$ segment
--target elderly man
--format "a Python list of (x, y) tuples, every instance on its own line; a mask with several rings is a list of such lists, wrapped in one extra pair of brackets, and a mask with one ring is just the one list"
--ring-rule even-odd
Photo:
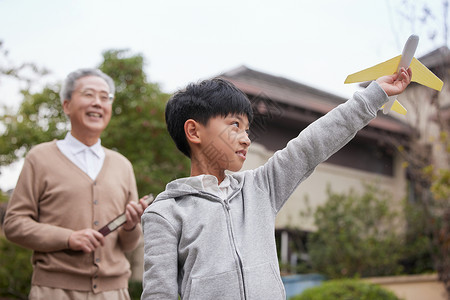
[[(30, 299), (129, 299), (128, 282), (131, 273), (129, 263), (124, 254), (136, 247), (141, 236), (140, 217), (147, 206), (142, 198), (138, 203), (136, 183), (131, 163), (123, 155), (100, 146), (100, 136), (110, 121), (115, 88), (112, 78), (97, 69), (80, 69), (69, 74), (64, 82), (60, 95), (63, 108), (71, 123), (71, 130), (63, 140), (47, 142), (36, 146), (27, 154), (18, 182), (8, 205), (3, 229), (8, 239), (22, 246), (34, 250), (32, 261), (34, 267)], [(105, 237), (97, 230), (125, 211), (126, 215), (126, 222), (122, 227)]]

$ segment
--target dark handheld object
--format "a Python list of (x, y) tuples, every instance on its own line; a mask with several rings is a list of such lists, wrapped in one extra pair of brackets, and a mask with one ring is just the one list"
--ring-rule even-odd
[[(104, 236), (105, 236), (117, 229), (126, 222), (126, 215), (124, 212), (99, 230), (100, 233)], [(147, 195), (149, 196), (143, 200), (149, 205), (153, 202), (154, 198), (152, 194)]]

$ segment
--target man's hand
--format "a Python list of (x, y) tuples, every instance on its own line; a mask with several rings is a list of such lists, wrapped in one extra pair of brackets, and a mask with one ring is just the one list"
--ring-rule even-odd
[(404, 91), (411, 81), (412, 76), (412, 72), (410, 68), (406, 69), (401, 67), (401, 71), (393, 75), (383, 76), (377, 79), (376, 81), (386, 93), (389, 96), (398, 95)]
[(97, 248), (104, 245), (105, 238), (102, 234), (97, 231), (93, 229), (82, 229), (84, 230), (75, 231), (70, 235), (68, 243), (71, 250), (80, 251), (87, 253), (93, 252)]
[(129, 231), (133, 230), (137, 224), (141, 222), (141, 217), (145, 209), (146, 209), (148, 205), (144, 200), (149, 196), (144, 196), (139, 200), (139, 204), (133, 201), (127, 204), (126, 209), (126, 218), (127, 220), (123, 227), (124, 230)]

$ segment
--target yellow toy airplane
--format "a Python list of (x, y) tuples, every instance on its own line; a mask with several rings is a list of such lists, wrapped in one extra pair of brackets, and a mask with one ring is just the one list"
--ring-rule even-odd
[[(411, 80), (420, 84), (427, 86), (436, 90), (441, 91), (444, 83), (426, 67), (413, 56), (415, 52), (418, 44), (419, 38), (417, 35), (411, 35), (408, 39), (404, 47), (402, 54), (384, 62), (369, 68), (350, 75), (349, 74), (344, 83), (351, 83), (375, 80), (381, 76), (393, 74), (397, 72), (403, 67), (407, 68), (410, 67), (412, 71), (412, 78)], [(406, 115), (407, 110), (396, 100), (396, 96), (391, 96), (389, 102), (383, 106), (383, 113), (387, 114), (391, 109), (401, 114)]]

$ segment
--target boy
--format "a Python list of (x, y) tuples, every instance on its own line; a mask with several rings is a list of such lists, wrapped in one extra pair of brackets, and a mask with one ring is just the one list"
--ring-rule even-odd
[[(356, 92), (352, 98), (312, 124), (287, 144), (286, 148), (275, 153), (267, 163), (253, 170), (239, 172), (245, 159), (250, 142), (247, 133), (253, 115), (250, 102), (244, 94), (230, 83), (220, 79), (207, 80), (197, 84), (192, 84), (172, 97), (166, 105), (166, 121), (168, 129), (178, 148), (191, 159), (191, 177), (173, 180), (142, 215), (145, 244), (144, 249), (144, 271), (142, 299), (177, 299), (178, 294), (184, 299), (285, 299), (285, 292), (280, 276), (274, 234), (274, 227), (276, 214), (297, 186), (313, 172), (314, 168), (346, 144), (354, 135), (374, 118), (382, 105), (388, 101), (388, 96), (402, 93), (411, 80), (411, 71), (403, 69), (398, 74), (382, 77), (361, 92)], [(238, 172), (231, 175), (225, 174), (225, 170)]]

